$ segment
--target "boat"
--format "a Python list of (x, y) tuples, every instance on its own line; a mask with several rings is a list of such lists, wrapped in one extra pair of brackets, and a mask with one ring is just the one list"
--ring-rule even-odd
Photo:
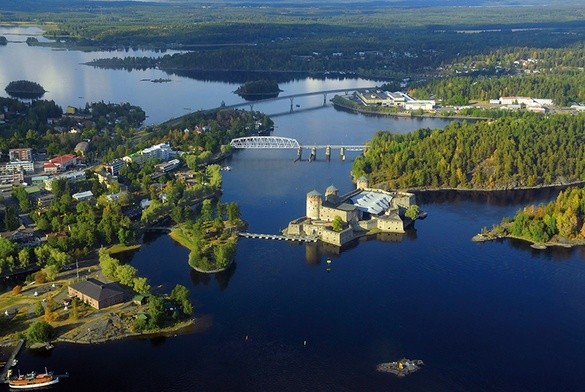
[(19, 375), (11, 377), (9, 375), (8, 382), (10, 389), (31, 389), (40, 388), (48, 386), (55, 384), (59, 382), (59, 377), (53, 375), (53, 372), (48, 372), (45, 367), (45, 373), (40, 373), (32, 372), (25, 375)]

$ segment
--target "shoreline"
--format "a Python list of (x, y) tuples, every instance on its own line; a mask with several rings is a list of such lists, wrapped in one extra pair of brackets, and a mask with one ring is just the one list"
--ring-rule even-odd
[(55, 339), (50, 342), (51, 344), (58, 343), (81, 344), (87, 345), (92, 344), (98, 344), (134, 338), (143, 338), (150, 339), (150, 338), (174, 336), (188, 332), (187, 329), (196, 325), (196, 318), (192, 317), (192, 318), (180, 322), (173, 326), (162, 328), (158, 331), (138, 332), (130, 332), (113, 336), (93, 339), (89, 338), (88, 340), (68, 338), (62, 336)]
[(515, 236), (511, 235), (495, 236), (486, 235), (479, 233), (475, 235), (470, 239), (474, 242), (480, 243), (494, 241), (502, 239), (510, 239), (523, 241), (529, 243), (531, 248), (540, 250), (544, 250), (550, 247), (554, 247), (571, 248), (579, 246), (585, 246), (585, 240), (577, 240), (569, 242), (560, 242), (548, 241), (543, 243), (541, 242), (536, 242), (529, 239)]
[(466, 192), (486, 192), (484, 193), (493, 192), (518, 191), (523, 190), (534, 190), (552, 188), (568, 187), (583, 184), (585, 184), (585, 180), (572, 181), (574, 182), (552, 184), (531, 186), (516, 187), (502, 188), (491, 189), (481, 188), (406, 188), (405, 191), (417, 193), (428, 193), (445, 191)]
[(419, 114), (409, 113), (404, 113), (382, 112), (369, 110), (348, 106), (338, 103), (333, 102), (334, 107), (342, 108), (356, 113), (386, 116), (404, 118), (429, 118), (447, 120), (473, 120), (486, 121), (491, 119), (487, 117), (478, 117), (459, 115), (441, 116), (428, 113)]

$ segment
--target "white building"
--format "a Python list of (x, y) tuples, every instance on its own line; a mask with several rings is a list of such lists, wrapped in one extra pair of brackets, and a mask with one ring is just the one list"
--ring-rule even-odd
[(33, 173), (34, 171), (34, 163), (31, 161), (10, 161), (12, 162), (5, 163), (0, 165), (0, 171), (8, 172), (18, 170), (23, 170), (28, 173)]
[(83, 192), (79, 192), (72, 195), (72, 198), (78, 201), (81, 201), (90, 199), (93, 197), (93, 193), (90, 191), (87, 191)]

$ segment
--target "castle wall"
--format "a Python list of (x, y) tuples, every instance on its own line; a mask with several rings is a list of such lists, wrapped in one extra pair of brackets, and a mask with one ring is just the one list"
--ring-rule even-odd
[(346, 243), (350, 241), (354, 238), (353, 230), (351, 228), (347, 228), (339, 232), (335, 232), (335, 231), (324, 228), (321, 233), (321, 241), (338, 246), (341, 246)]
[(349, 211), (342, 210), (329, 207), (322, 206), (320, 210), (320, 220), (331, 222), (336, 216), (340, 216), (344, 222), (356, 222), (359, 220), (358, 213), (357, 209)]
[(375, 219), (378, 230), (379, 229), (386, 232), (400, 233), (404, 233), (404, 225), (402, 219), (396, 215), (390, 216), (392, 217), (387, 216)]

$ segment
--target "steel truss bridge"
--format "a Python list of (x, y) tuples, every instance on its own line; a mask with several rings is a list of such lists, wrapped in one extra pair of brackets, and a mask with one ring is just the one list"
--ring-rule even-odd
[(296, 139), (276, 136), (252, 136), (248, 137), (245, 137), (233, 139), (230, 143), (230, 147), (238, 149), (293, 149), (297, 150), (308, 149), (338, 149), (348, 151), (361, 151), (365, 150), (367, 146), (361, 145), (301, 145)]

